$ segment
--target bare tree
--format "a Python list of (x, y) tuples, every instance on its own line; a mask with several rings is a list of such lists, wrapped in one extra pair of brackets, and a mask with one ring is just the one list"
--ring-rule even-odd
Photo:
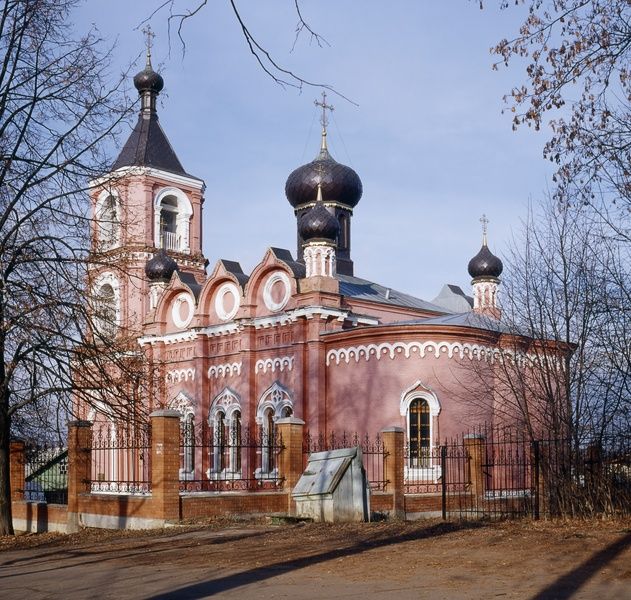
[(104, 149), (131, 108), (122, 88), (123, 76), (111, 86), (109, 54), (93, 31), (75, 40), (69, 19), (77, 0), (7, 0), (0, 9), (0, 203), (0, 422), (0, 535), (12, 533), (9, 468), (9, 445), (13, 424), (27, 431), (35, 419), (49, 419), (48, 407), (70, 407), (73, 397), (94, 404), (106, 378), (111, 394), (107, 399), (117, 405), (132, 402), (138, 391), (140, 358), (132, 353), (124, 332), (113, 333), (101, 324), (113, 317), (103, 304), (88, 298), (88, 259), (100, 258), (90, 254), (88, 180), (108, 170)]
[[(501, 59), (496, 66), (527, 60), (524, 84), (513, 89), (506, 99), (513, 114), (513, 128), (526, 125), (539, 129), (548, 114), (553, 135), (544, 147), (544, 156), (559, 165), (555, 178), (557, 199), (587, 204), (604, 199), (610, 207), (621, 203), (628, 209), (631, 204), (631, 172), (628, 167), (631, 161), (631, 4), (625, 0), (521, 0), (516, 3), (500, 0), (500, 7), (507, 10), (511, 4), (525, 4), (529, 9), (516, 37), (502, 39), (491, 51)], [(617, 227), (620, 214), (614, 214), (608, 223)]]
[[(255, 35), (243, 15), (235, 0), (228, 0), (233, 14), (248, 49), (262, 70), (276, 83), (283, 87), (291, 87), (301, 90), (305, 87), (315, 87), (327, 89), (351, 103), (357, 104), (328, 84), (317, 82), (306, 78), (282, 65), (279, 60), (268, 51), (265, 45)], [(166, 13), (170, 36), (173, 26), (183, 50), (187, 49), (183, 30), (188, 20), (197, 16), (208, 4), (208, 0), (162, 0), (148, 17), (146, 21), (161, 13)], [(292, 52), (301, 37), (305, 36), (309, 39), (309, 43), (315, 44), (319, 47), (329, 46), (327, 40), (313, 29), (305, 19), (302, 13), (299, 0), (290, 1), (296, 16), (295, 35)]]
[(607, 225), (595, 218), (593, 212), (586, 207), (561, 206), (549, 197), (537, 211), (531, 210), (519, 236), (515, 238), (506, 258), (503, 283), (502, 322), (503, 332), (498, 339), (499, 351), (491, 380), (487, 369), (478, 378), (487, 382), (486, 392), (476, 400), (486, 406), (492, 397), (494, 411), (501, 421), (522, 424), (534, 440), (544, 433), (561, 438), (572, 437), (577, 445), (587, 439), (597, 439), (615, 426), (626, 426), (631, 400), (629, 385), (629, 315), (628, 292), (630, 287), (628, 264), (622, 257), (628, 244), (610, 237)]

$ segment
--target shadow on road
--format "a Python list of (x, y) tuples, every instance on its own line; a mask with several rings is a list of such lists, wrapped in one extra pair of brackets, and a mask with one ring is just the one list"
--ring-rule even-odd
[(530, 600), (565, 600), (570, 598), (594, 575), (617, 556), (631, 545), (631, 533), (628, 534), (611, 544), (582, 563), (574, 569), (563, 575), (550, 585), (534, 596)]
[(175, 598), (179, 600), (194, 599), (205, 597), (274, 577), (283, 572), (298, 570), (313, 565), (346, 556), (359, 554), (372, 549), (394, 545), (410, 541), (446, 535), (460, 530), (476, 528), (486, 526), (482, 523), (461, 521), (453, 523), (440, 523), (424, 529), (393, 536), (386, 534), (361, 541), (343, 548), (338, 548), (317, 554), (313, 554), (292, 560), (274, 562), (267, 565), (210, 580), (189, 585), (149, 597), (147, 600), (171, 600)]

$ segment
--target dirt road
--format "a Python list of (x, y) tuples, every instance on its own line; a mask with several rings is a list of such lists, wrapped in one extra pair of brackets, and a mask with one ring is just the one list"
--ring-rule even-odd
[(157, 532), (122, 532), (86, 531), (70, 536), (24, 536), (17, 539), (0, 539), (0, 599), (9, 600), (108, 598), (137, 598), (157, 600), (174, 598), (231, 598), (352, 599), (393, 598), (402, 599), (511, 598), (540, 600), (572, 598), (631, 599), (631, 523), (521, 522), (496, 524), (427, 522), (330, 525), (307, 524), (274, 526), (262, 523), (217, 523), (204, 527), (196, 526), (172, 528)]

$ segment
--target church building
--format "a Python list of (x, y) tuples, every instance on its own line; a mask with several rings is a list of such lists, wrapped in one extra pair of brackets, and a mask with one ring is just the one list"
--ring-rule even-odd
[[(284, 188), (289, 205), (278, 204), (276, 211), (293, 210), (296, 218), (296, 252), (271, 246), (251, 273), (244, 273), (238, 262), (222, 259), (208, 262), (201, 249), (205, 183), (186, 171), (160, 125), (155, 102), (165, 83), (148, 58), (146, 68), (133, 78), (141, 99), (137, 122), (108, 175), (93, 183), (91, 194), (94, 218), (93, 247), (101, 258), (90, 273), (91, 294), (103, 309), (94, 324), (102, 335), (118, 336), (123, 330), (132, 335), (157, 381), (143, 400), (147, 411), (170, 407), (180, 411), (184, 431), (205, 426), (220, 440), (246, 429), (270, 436), (276, 421), (289, 415), (302, 420), (312, 435), (344, 431), (374, 434), (389, 426), (404, 429), (409, 460), (428, 454), (445, 437), (456, 435), (477, 423), (494, 421), (493, 402), (474, 402), (480, 373), (494, 353), (502, 329), (497, 294), (503, 264), (488, 248), (485, 232), (481, 249), (467, 264), (472, 281), (472, 296), (449, 284), (430, 302), (362, 278), (363, 267), (352, 260), (352, 221), (355, 210), (361, 210), (362, 183), (356, 171), (334, 160), (327, 146), (326, 94), (319, 104), (323, 113), (321, 143), (314, 159), (290, 172)], [(229, 452), (223, 462), (211, 464), (206, 474), (237, 470), (237, 457)], [(257, 469), (262, 473), (271, 468), (264, 455)], [(85, 409), (83, 417), (95, 420), (97, 411)]]

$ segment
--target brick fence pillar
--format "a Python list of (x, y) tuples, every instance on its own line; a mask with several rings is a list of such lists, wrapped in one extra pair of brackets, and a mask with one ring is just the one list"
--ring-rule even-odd
[(180, 519), (179, 478), (180, 456), (180, 419), (181, 415), (177, 410), (157, 410), (150, 414), (151, 420), (152, 449), (151, 462), (151, 489), (154, 518), (166, 521), (176, 521)]
[(291, 492), (297, 483), (303, 471), (303, 437), (305, 421), (294, 417), (288, 417), (277, 420), (276, 424), (283, 446), (279, 458), (279, 474), (284, 480), (283, 485), (288, 495), (288, 502), (287, 506), (288, 514), (295, 514), (295, 503), (292, 498)]
[(381, 431), (384, 450), (384, 458), (383, 475), (386, 482), (384, 490), (392, 494), (392, 508), (391, 515), (396, 518), (405, 518), (404, 475), (404, 430), (399, 427), (388, 427)]
[(469, 478), (471, 487), (471, 491), (476, 503), (484, 497), (485, 489), (485, 481), (483, 469), (485, 454), (485, 436), (478, 434), (468, 434), (464, 436), (464, 443), (466, 452), (469, 459)]
[(79, 509), (79, 495), (88, 491), (88, 484), (91, 478), (91, 471), (92, 425), (91, 421), (77, 421), (68, 422), (68, 501), (67, 532), (72, 533), (78, 531), (80, 526)]
[(11, 440), (10, 445), (10, 479), (11, 501), (19, 501), (24, 499), (25, 479), (25, 443), (21, 440)]

